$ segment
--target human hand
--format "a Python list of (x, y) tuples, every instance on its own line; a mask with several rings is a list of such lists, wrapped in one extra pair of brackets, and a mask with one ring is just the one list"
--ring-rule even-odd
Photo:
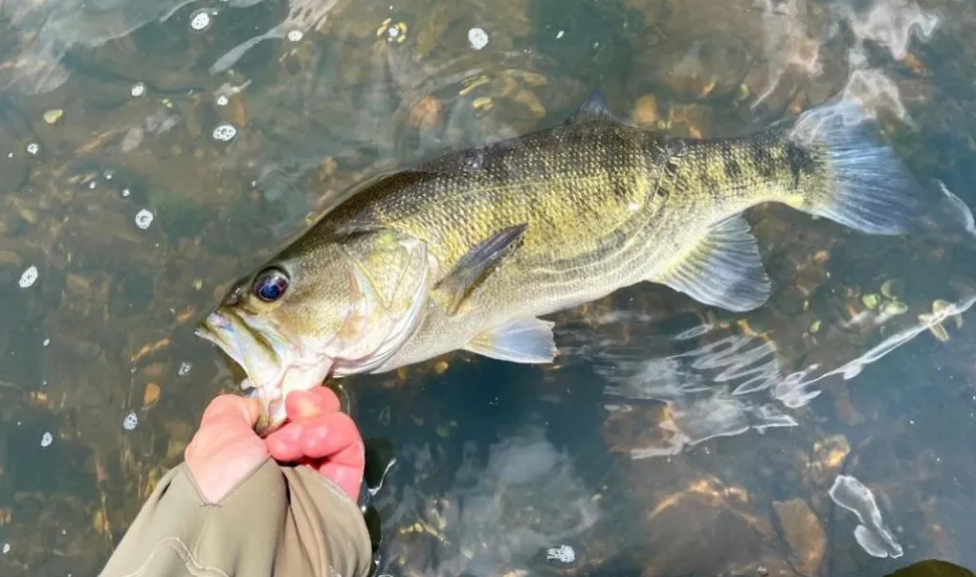
[(326, 387), (318, 387), (311, 391), (294, 391), (286, 399), (287, 422), (264, 440), (253, 431), (261, 411), (259, 401), (229, 394), (216, 397), (205, 410), (199, 429), (185, 451), (185, 458), (188, 468), (204, 498), (213, 503), (218, 502), (245, 477), (252, 472), (270, 456), (280, 462), (292, 462), (311, 467), (340, 486), (355, 502), (358, 498), (365, 461), (363, 441), (353, 421), (341, 411), (338, 398)]
[(353, 500), (357, 501), (363, 480), (365, 463), (365, 449), (363, 440), (353, 420), (340, 410), (340, 399), (327, 387), (317, 387), (309, 391), (297, 391), (287, 395), (285, 408), (288, 419), (283, 426), (269, 435), (265, 441), (271, 456), (279, 462), (295, 462), (311, 467), (340, 486)]

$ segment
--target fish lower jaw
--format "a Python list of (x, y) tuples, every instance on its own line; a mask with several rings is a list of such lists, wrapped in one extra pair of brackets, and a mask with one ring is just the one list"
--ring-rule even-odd
[(274, 382), (260, 387), (262, 401), (270, 412), (275, 402), (281, 405), (282, 420), (284, 417), (284, 405), (288, 395), (296, 391), (309, 391), (321, 385), (332, 371), (334, 364), (334, 359), (325, 359), (304, 365), (294, 365), (286, 368)]
[(258, 392), (257, 396), (261, 404), (262, 412), (255, 427), (255, 431), (259, 436), (264, 437), (275, 431), (283, 425), (287, 419), (286, 405), (280, 391), (274, 391), (269, 395), (261, 394), (265, 392), (258, 389), (253, 390)]

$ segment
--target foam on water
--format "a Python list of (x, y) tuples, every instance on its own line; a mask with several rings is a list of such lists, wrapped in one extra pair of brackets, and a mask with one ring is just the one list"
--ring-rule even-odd
[(33, 265), (24, 270), (18, 282), (19, 288), (27, 288), (32, 286), (38, 278), (39, 274), (37, 267)]
[(853, 476), (847, 475), (838, 475), (828, 493), (832, 500), (839, 506), (855, 514), (860, 524), (854, 529), (854, 536), (859, 545), (870, 555), (882, 558), (886, 557), (897, 558), (903, 556), (903, 550), (883, 520), (873, 494), (870, 489)]

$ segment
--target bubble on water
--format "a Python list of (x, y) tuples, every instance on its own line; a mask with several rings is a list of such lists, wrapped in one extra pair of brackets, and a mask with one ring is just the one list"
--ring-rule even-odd
[(36, 281), (39, 275), (38, 270), (35, 266), (32, 265), (22, 273), (18, 283), (21, 288), (27, 288), (33, 285)]
[(468, 32), (468, 40), (471, 47), (476, 50), (480, 50), (488, 44), (489, 38), (487, 33), (481, 28), (476, 27), (470, 29)]
[(144, 95), (146, 91), (146, 85), (140, 82), (135, 84), (130, 88), (130, 92), (131, 96), (135, 97), (139, 97)]
[(42, 435), (41, 442), (41, 447), (47, 447), (51, 445), (53, 441), (53, 436), (50, 432), (46, 432)]
[(39, 151), (40, 149), (38, 144), (36, 143), (30, 143), (26, 146), (26, 150), (29, 154), (34, 155), (36, 155)]
[(229, 102), (229, 98), (225, 95), (221, 95), (216, 98), (216, 104), (219, 106), (227, 106)]
[(43, 347), (45, 347), (49, 346), (51, 341), (50, 338), (45, 338), (42, 344)]
[(67, 535), (67, 531), (66, 529), (62, 529), (61, 528), (60, 533), (62, 536), (66, 536)]
[(237, 135), (237, 130), (233, 125), (226, 123), (216, 126), (213, 132), (213, 138), (219, 141), (224, 141), (224, 142), (232, 140)]
[(178, 371), (178, 376), (184, 376), (189, 373), (192, 368), (192, 364), (188, 362), (183, 362), (180, 367)]
[(288, 40), (293, 41), (291, 42), (296, 42), (300, 41), (303, 37), (303, 33), (299, 30), (293, 30), (288, 32), (287, 36)]
[(138, 227), (144, 230), (148, 228), (151, 224), (153, 220), (154, 216), (152, 212), (146, 209), (142, 209), (136, 214), (135, 218), (135, 222)]
[(1, 553), (2, 551), (2, 554), (8, 554), (11, 549), (11, 545), (7, 542), (5, 542), (0, 550)]
[(126, 415), (123, 421), (122, 425), (125, 430), (130, 431), (135, 429), (138, 424), (138, 418), (137, 414), (133, 411)]
[(564, 563), (572, 563), (575, 559), (575, 552), (573, 548), (567, 545), (561, 545), (560, 547), (547, 549), (547, 560), (555, 560)]
[(190, 26), (193, 30), (202, 31), (208, 28), (212, 22), (211, 16), (208, 9), (200, 9), (191, 14)]

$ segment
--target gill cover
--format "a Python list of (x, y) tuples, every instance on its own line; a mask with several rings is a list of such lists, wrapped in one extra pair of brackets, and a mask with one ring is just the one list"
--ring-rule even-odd
[(369, 372), (381, 366), (397, 352), (415, 331), (424, 318), (434, 276), (425, 241), (397, 231), (383, 229), (355, 236), (341, 246), (349, 262), (359, 308), (347, 324), (347, 329), (356, 336), (346, 340), (347, 344), (338, 354), (333, 375), (338, 376)]

